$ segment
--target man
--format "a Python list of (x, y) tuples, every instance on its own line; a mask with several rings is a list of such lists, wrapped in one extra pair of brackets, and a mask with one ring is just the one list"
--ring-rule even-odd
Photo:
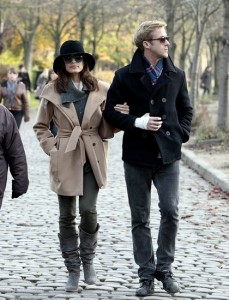
[(19, 65), (19, 70), (18, 79), (25, 84), (26, 88), (26, 89), (29, 93), (31, 90), (31, 83), (30, 79), (29, 74), (26, 69), (24, 65), (22, 64)]
[[(161, 281), (165, 290), (169, 293), (175, 293), (179, 291), (179, 286), (173, 276), (171, 266), (174, 260), (175, 250), (175, 242), (178, 226), (178, 207), (179, 161), (181, 157), (181, 145), (189, 139), (192, 111), (188, 94), (184, 72), (176, 67), (168, 56), (169, 42), (166, 31), (166, 23), (159, 21), (146, 21), (140, 25), (135, 34), (134, 41), (137, 49), (130, 64), (120, 69), (116, 73), (108, 93), (104, 116), (107, 121), (116, 128), (124, 130), (122, 158), (124, 162), (125, 177), (131, 213), (133, 248), (135, 262), (139, 267), (138, 271), (140, 286), (136, 292), (136, 296), (146, 296), (152, 294), (154, 290), (154, 279)], [(158, 238), (158, 246), (155, 260), (153, 250), (150, 225), (151, 185), (152, 181), (156, 188), (159, 199), (159, 208), (161, 216)], [(126, 100), (130, 110), (129, 116), (115, 111), (114, 106)]]
[(28, 174), (26, 158), (23, 145), (20, 136), (18, 128), (15, 120), (13, 116), (9, 111), (9, 110), (2, 105), (0, 105), (0, 209), (1, 207), (7, 180), (8, 166), (10, 169), (10, 171), (13, 178), (12, 185), (12, 198), (17, 198), (23, 194), (27, 192), (28, 186), (29, 185)]

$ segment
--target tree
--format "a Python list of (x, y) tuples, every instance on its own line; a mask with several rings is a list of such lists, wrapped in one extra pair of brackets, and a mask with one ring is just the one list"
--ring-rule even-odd
[(76, 15), (75, 13), (72, 9), (73, 2), (72, 1), (60, 0), (53, 0), (50, 6), (49, 5), (49, 10), (45, 12), (45, 16), (46, 16), (44, 25), (44, 29), (51, 37), (54, 44), (54, 57), (58, 56), (61, 43), (62, 43), (64, 37), (68, 38), (71, 34), (74, 27), (74, 35), (75, 33), (75, 27), (76, 21), (75, 23)]
[(170, 1), (166, 1), (166, 15), (167, 29), (167, 33), (170, 38), (170, 51), (169, 51), (171, 59), (174, 60), (175, 53), (176, 47), (177, 46), (174, 40), (173, 36), (174, 36), (175, 18), (176, 10), (178, 2), (177, 0), (168, 0)]
[(229, 0), (223, 0), (224, 10), (225, 14), (224, 15), (224, 23), (223, 34), (222, 43), (223, 47), (220, 64), (220, 68), (219, 95), (219, 102), (218, 117), (217, 124), (220, 129), (225, 131), (229, 129), (228, 112), (228, 86), (229, 64)]
[(23, 0), (19, 1), (13, 1), (11, 8), (11, 14), (15, 17), (9, 19), (13, 27), (20, 37), (23, 46), (24, 54), (24, 63), (29, 73), (32, 65), (32, 57), (34, 40), (36, 31), (40, 23), (40, 12), (42, 7), (48, 5), (49, 1), (44, 2), (41, 0), (37, 0), (32, 2), (28, 0)]
[(79, 39), (82, 43), (82, 44), (84, 43), (85, 35), (86, 26), (88, 13), (87, 9), (89, 4), (89, 1), (87, 0), (77, 0), (76, 2), (75, 0), (74, 10), (76, 14), (77, 18), (78, 17), (80, 37)]
[(187, 4), (190, 5), (191, 9), (192, 9), (193, 17), (195, 21), (195, 36), (194, 53), (192, 61), (191, 75), (191, 79), (190, 98), (193, 108), (194, 112), (195, 112), (195, 101), (197, 97), (198, 92), (198, 72), (199, 68), (200, 50), (201, 45), (205, 29), (207, 22), (212, 15), (218, 10), (221, 4), (221, 1), (217, 0), (213, 2), (209, 2), (208, 0), (194, 0), (190, 1), (187, 1)]

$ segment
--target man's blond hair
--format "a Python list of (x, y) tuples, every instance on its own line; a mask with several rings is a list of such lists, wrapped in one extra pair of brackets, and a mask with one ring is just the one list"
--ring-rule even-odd
[(143, 50), (143, 41), (146, 41), (153, 37), (151, 35), (151, 34), (155, 29), (163, 27), (165, 28), (167, 25), (164, 21), (160, 21), (157, 20), (153, 21), (146, 21), (140, 24), (135, 33), (134, 38), (134, 42), (137, 47), (141, 50)]

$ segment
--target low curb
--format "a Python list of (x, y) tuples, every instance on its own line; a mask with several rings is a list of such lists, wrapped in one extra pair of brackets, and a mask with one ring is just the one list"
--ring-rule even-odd
[(182, 149), (182, 161), (192, 169), (198, 173), (200, 175), (206, 180), (219, 188), (223, 191), (227, 193), (229, 193), (229, 183), (227, 179), (225, 174), (221, 171), (214, 168), (206, 161), (205, 161), (197, 156), (193, 151), (186, 149)]

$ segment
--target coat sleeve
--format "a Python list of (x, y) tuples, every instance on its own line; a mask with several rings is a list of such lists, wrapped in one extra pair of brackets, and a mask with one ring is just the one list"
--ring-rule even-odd
[(177, 109), (179, 121), (181, 127), (183, 131), (183, 143), (187, 142), (189, 139), (191, 128), (191, 124), (193, 113), (192, 107), (190, 103), (190, 99), (188, 93), (187, 85), (186, 80), (185, 74), (183, 71), (183, 80), (181, 86), (180, 91), (177, 98)]
[(114, 106), (117, 104), (122, 104), (126, 101), (128, 105), (128, 99), (126, 99), (125, 94), (125, 90), (122, 83), (119, 72), (116, 72), (112, 83), (108, 91), (105, 109), (104, 108), (103, 115), (107, 122), (111, 124), (114, 128), (117, 128), (125, 131), (126, 130), (131, 130), (134, 128), (134, 124), (136, 117), (132, 115), (122, 114), (121, 112), (115, 111)]
[(27, 192), (29, 184), (28, 174), (28, 170), (26, 157), (23, 145), (17, 125), (15, 120), (13, 116), (7, 110), (6, 113), (5, 132), (3, 145), (5, 156), (6, 161), (9, 166), (10, 172), (13, 178), (12, 183), (12, 191), (16, 198), (17, 197)]

